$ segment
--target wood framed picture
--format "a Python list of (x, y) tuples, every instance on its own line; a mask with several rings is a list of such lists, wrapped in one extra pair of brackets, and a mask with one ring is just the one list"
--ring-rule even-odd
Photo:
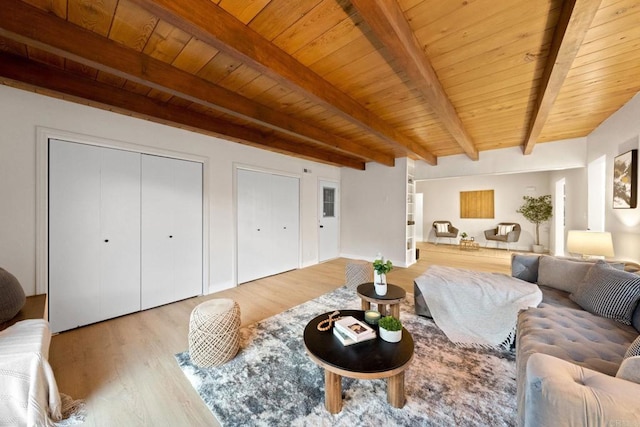
[(614, 160), (613, 193), (613, 208), (618, 209), (625, 209), (636, 208), (637, 204), (638, 168), (638, 150), (634, 149), (619, 155)]

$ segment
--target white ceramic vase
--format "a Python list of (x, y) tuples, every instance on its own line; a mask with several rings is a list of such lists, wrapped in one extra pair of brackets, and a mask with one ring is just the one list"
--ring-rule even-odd
[(387, 291), (387, 289), (386, 274), (378, 274), (378, 273), (374, 271), (374, 286), (376, 294), (381, 296), (386, 295)]
[(381, 338), (382, 339), (388, 342), (395, 343), (396, 343), (400, 341), (402, 337), (402, 330), (396, 331), (390, 331), (383, 328), (379, 328), (379, 334)]

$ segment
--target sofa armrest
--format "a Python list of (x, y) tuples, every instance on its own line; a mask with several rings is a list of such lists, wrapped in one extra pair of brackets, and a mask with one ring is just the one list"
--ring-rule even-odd
[(496, 228), (487, 230), (484, 231), (485, 239), (489, 239), (495, 236), (497, 232), (497, 229)]
[(507, 233), (507, 241), (510, 242), (517, 242), (519, 239), (521, 231), (519, 230), (514, 230)]
[(609, 376), (545, 354), (537, 353), (529, 357), (526, 369), (525, 397), (524, 416), (524, 426), (590, 426), (613, 425), (637, 425), (640, 421), (640, 384)]

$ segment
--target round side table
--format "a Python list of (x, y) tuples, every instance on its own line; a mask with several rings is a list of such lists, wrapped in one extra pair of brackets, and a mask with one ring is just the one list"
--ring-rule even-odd
[(387, 293), (384, 295), (378, 295), (375, 291), (373, 282), (370, 282), (359, 285), (356, 292), (362, 301), (362, 309), (366, 311), (370, 309), (372, 303), (377, 304), (378, 310), (382, 316), (390, 315), (399, 318), (400, 312), (400, 302), (405, 298), (406, 294), (405, 290), (398, 286), (387, 283)]

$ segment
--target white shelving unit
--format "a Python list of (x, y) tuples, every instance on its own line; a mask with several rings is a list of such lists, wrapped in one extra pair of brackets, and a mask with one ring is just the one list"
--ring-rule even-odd
[(415, 192), (414, 169), (414, 160), (407, 158), (407, 162), (406, 167), (407, 171), (406, 178), (406, 224), (406, 257), (405, 261), (407, 266), (414, 264), (416, 260), (415, 221)]

